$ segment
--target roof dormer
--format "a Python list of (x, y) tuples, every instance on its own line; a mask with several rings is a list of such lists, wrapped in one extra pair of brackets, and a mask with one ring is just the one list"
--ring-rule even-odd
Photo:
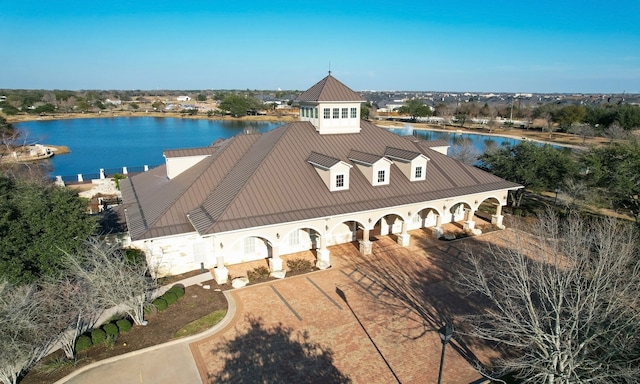
[(385, 156), (393, 159), (396, 165), (410, 181), (421, 181), (426, 179), (426, 167), (429, 160), (426, 156), (420, 153), (391, 147), (387, 147), (385, 151)]
[(361, 96), (333, 77), (330, 72), (329, 75), (317, 83), (299, 96), (296, 100), (300, 105), (300, 121), (310, 121), (320, 134), (335, 134), (360, 133), (360, 111), (361, 105), (365, 100)]
[(312, 165), (327, 187), (332, 192), (336, 191), (349, 190), (349, 174), (352, 167), (351, 165), (338, 159), (318, 153), (312, 152), (307, 161)]
[(348, 158), (355, 163), (358, 168), (373, 186), (386, 185), (390, 184), (390, 167), (393, 162), (383, 156), (371, 154), (354, 150), (352, 150), (349, 154)]

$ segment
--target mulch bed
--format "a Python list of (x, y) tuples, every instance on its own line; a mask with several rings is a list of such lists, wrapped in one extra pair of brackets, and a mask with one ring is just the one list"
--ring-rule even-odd
[(41, 368), (49, 360), (64, 356), (62, 351), (54, 352), (38, 364), (21, 380), (21, 384), (47, 384), (57, 381), (77, 369), (90, 363), (173, 340), (173, 335), (185, 325), (212, 312), (223, 309), (227, 309), (227, 302), (222, 292), (217, 290), (229, 289), (230, 284), (219, 286), (212, 280), (203, 283), (203, 285), (210, 285), (210, 289), (206, 290), (201, 286), (197, 285), (186, 287), (184, 296), (165, 310), (157, 313), (148, 314), (146, 318), (149, 323), (145, 326), (134, 326), (129, 332), (120, 334), (114, 346), (95, 346), (78, 354), (79, 362), (73, 367), (66, 367), (54, 373), (46, 373)]

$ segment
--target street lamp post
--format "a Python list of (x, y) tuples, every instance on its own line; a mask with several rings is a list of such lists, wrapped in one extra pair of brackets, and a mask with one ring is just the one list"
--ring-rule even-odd
[(440, 363), (438, 378), (437, 384), (441, 384), (443, 366), (444, 362), (445, 350), (446, 344), (448, 344), (453, 334), (453, 326), (451, 323), (447, 323), (446, 326), (441, 327), (438, 331), (438, 333), (442, 343), (442, 349)]

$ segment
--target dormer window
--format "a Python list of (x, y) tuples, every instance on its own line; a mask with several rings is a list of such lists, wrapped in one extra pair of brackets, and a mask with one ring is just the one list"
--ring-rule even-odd
[(325, 119), (329, 119), (330, 117), (330, 108), (324, 108), (323, 113), (324, 120)]
[(387, 147), (384, 155), (392, 159), (393, 159), (398, 168), (401, 170), (410, 181), (421, 181), (426, 179), (426, 169), (428, 158), (424, 155), (418, 152), (409, 151), (397, 148)]
[(338, 108), (333, 108), (333, 114), (332, 116), (334, 119), (338, 119), (339, 117), (339, 113), (340, 109)]
[(388, 185), (390, 181), (390, 166), (393, 162), (383, 156), (352, 150), (348, 156), (349, 160), (353, 161), (372, 186)]
[(318, 153), (312, 152), (307, 161), (310, 164), (314, 167), (324, 183), (331, 192), (337, 191), (348, 190), (349, 188), (349, 171), (352, 166), (347, 163), (335, 158)]

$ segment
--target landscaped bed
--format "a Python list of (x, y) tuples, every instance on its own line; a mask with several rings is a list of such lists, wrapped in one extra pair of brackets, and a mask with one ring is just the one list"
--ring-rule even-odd
[[(185, 288), (185, 295), (169, 306), (164, 311), (147, 314), (148, 325), (144, 326), (134, 325), (132, 329), (125, 333), (120, 333), (116, 341), (111, 345), (97, 345), (78, 353), (76, 364), (63, 363), (57, 364), (52, 361), (62, 361), (64, 357), (62, 351), (55, 352), (36, 365), (22, 380), (20, 384), (48, 384), (56, 381), (71, 373), (76, 369), (100, 360), (170, 341), (177, 337), (176, 333), (188, 324), (205, 317), (204, 326), (196, 327), (194, 332), (202, 331), (211, 326), (213, 321), (222, 319), (227, 309), (227, 302), (221, 290), (228, 289), (230, 285), (218, 286), (216, 282), (212, 280), (199, 285), (190, 286)], [(47, 366), (52, 368), (59, 365), (60, 369), (47, 373)], [(203, 289), (204, 285), (209, 285), (211, 289)]]

